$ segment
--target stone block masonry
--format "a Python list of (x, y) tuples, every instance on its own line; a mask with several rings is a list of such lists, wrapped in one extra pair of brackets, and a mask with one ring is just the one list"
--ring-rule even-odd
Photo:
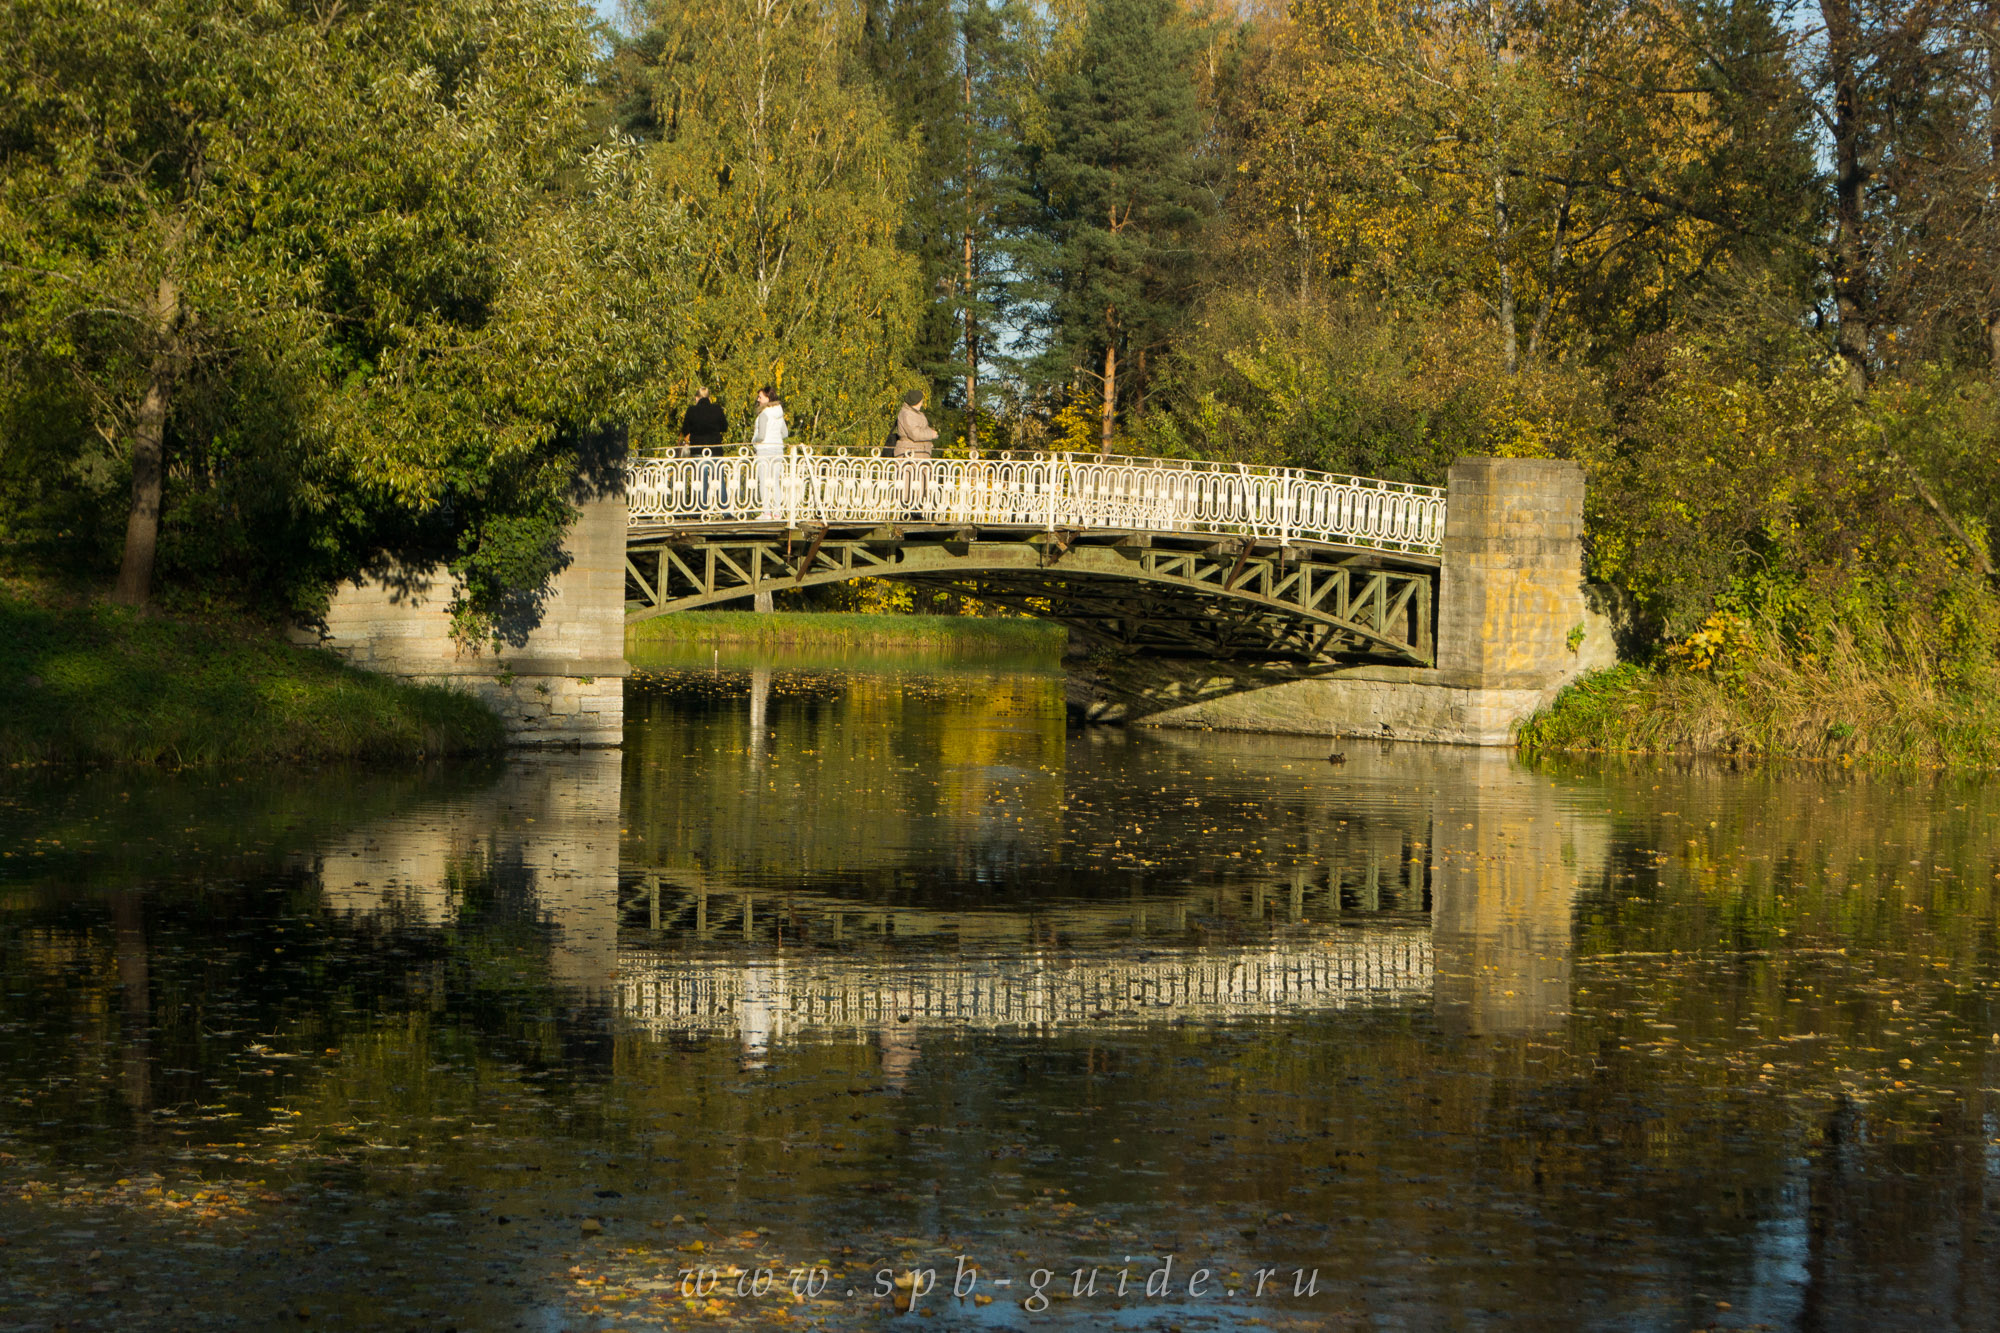
[(1584, 479), (1575, 463), (1540, 459), (1463, 458), (1450, 468), (1438, 614), (1437, 670), (1456, 684), (1488, 691), (1541, 691), (1568, 673), (1574, 654), (1566, 644), (1571, 629), (1584, 624), (1587, 611), (1582, 570)]
[(1583, 671), (1611, 665), (1617, 660), (1607, 603), (1582, 582), (1584, 479), (1580, 468), (1564, 460), (1463, 458), (1450, 469), (1440, 578), (1435, 668), (1364, 665), (1320, 671), (1260, 664), (1131, 659), (1072, 684), (1072, 703), (1087, 714), (1091, 706), (1143, 725), (1373, 737), (1488, 746), (1511, 745), (1517, 726)]
[(295, 641), (327, 647), (359, 667), (413, 681), (440, 683), (474, 693), (500, 714), (513, 741), (520, 745), (615, 746), (622, 742), (623, 720), (626, 507), (622, 494), (585, 500), (564, 545), (571, 561), (559, 574), (524, 645), (499, 651), (469, 651), (451, 637), (448, 607), (452, 592), (451, 576), (443, 567), (395, 570), (337, 589), (325, 618), (325, 636), (304, 628), (294, 632)]

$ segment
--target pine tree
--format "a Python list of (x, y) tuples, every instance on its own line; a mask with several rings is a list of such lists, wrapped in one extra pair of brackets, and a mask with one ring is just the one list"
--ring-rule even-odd
[(1202, 157), (1203, 116), (1194, 79), (1195, 63), (1207, 37), (1172, 0), (1093, 0), (1087, 14), (1076, 67), (1049, 92), (1047, 141), (1032, 162), (1035, 215), (1021, 254), (1044, 288), (1042, 373), (1048, 380), (1085, 374), (1100, 381), (1100, 448), (1108, 453), (1116, 428), (1121, 391), (1143, 390), (1145, 358), (1165, 346), (1194, 287), (1196, 240), (1215, 207)]
[(875, 81), (898, 132), (910, 141), (912, 152), (910, 185), (902, 204), (897, 244), (916, 260), (920, 306), (909, 353), (910, 367), (929, 383), (950, 381), (956, 366), (961, 326), (953, 291), (961, 232), (955, 201), (966, 140), (958, 86), (959, 28), (952, 0), (868, 0), (863, 29), (863, 61)]
[(870, 0), (864, 22), (864, 58), (899, 129), (912, 143), (913, 167), (898, 240), (919, 265), (920, 311), (910, 355), (911, 369), (938, 387), (945, 413), (963, 418), (967, 443), (978, 446), (979, 384), (992, 358), (989, 331), (1007, 307), (1009, 263), (999, 228), (999, 200), (1013, 189), (1025, 34), (1034, 22), (1020, 0)]

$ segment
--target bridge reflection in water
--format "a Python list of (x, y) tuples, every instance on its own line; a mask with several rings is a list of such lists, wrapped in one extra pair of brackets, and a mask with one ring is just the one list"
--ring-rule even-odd
[(856, 1035), (931, 1028), (1049, 1032), (1065, 1028), (1106, 1028), (1150, 1022), (1268, 1017), (1429, 997), (1432, 989), (1431, 940), (1421, 929), (1354, 931), (1323, 939), (1223, 948), (1168, 949), (1134, 957), (1100, 957), (1047, 951), (892, 962), (820, 956), (762, 958), (752, 961), (626, 955), (621, 961), (620, 1009), (656, 1032), (736, 1032), (755, 1049), (787, 1036)]
[(1427, 1007), (1449, 1029), (1496, 1035), (1547, 1032), (1568, 1014), (1572, 909), (1579, 882), (1602, 879), (1609, 831), (1602, 818), (1504, 754), (1433, 747), (1353, 747), (1344, 766), (1329, 767), (1320, 744), (1295, 738), (1065, 730), (1056, 681), (1007, 673), (910, 679), (764, 670), (696, 673), (635, 703), (626, 751), (528, 756), (509, 763), (491, 786), (354, 832), (321, 851), (319, 875), (331, 905), (431, 924), (450, 922), (473, 870), (552, 930), (551, 979), (614, 1006), (635, 1027), (665, 1039), (730, 1038), (754, 1064), (788, 1041), (873, 1042), (892, 1077), (927, 1043), (961, 1032), (1074, 1033), (1165, 1023), (1287, 1019), (1351, 1010)]

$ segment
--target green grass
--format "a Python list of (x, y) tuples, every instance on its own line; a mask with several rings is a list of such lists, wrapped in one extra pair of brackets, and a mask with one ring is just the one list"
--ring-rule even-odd
[(1054, 623), (1023, 617), (993, 618), (965, 616), (887, 615), (839, 612), (721, 612), (699, 611), (665, 615), (630, 623), (626, 630), (627, 645), (838, 648), (877, 650), (918, 648), (970, 655), (1011, 653), (1060, 654), (1067, 631)]
[(501, 720), (479, 700), (441, 687), (412, 685), (349, 668), (326, 653), (290, 645), (270, 631), (145, 616), (99, 602), (33, 597), (0, 588), (0, 761), (8, 764), (133, 762), (196, 765), (281, 760), (387, 760), (495, 750), (505, 744)]
[(1596, 751), (1665, 754), (1741, 755), (1955, 769), (2000, 768), (2000, 706), (1991, 694), (1948, 683), (1921, 669), (1898, 670), (1862, 663), (1853, 653), (1835, 652), (1823, 660), (1803, 660), (1763, 652), (1739, 671), (1723, 677), (1671, 667), (1651, 668), (1628, 664), (1581, 678), (1522, 726), (1520, 745), (1530, 752)]

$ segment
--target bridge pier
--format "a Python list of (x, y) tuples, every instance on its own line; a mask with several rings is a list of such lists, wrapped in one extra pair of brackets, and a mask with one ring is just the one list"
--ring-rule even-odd
[(497, 652), (469, 651), (450, 634), (451, 574), (441, 565), (427, 569), (393, 568), (336, 590), (325, 617), (325, 635), (304, 629), (293, 631), (294, 641), (326, 647), (360, 667), (414, 681), (443, 684), (474, 693), (500, 714), (515, 745), (616, 746), (622, 742), (623, 721), (626, 500), (621, 492), (580, 501), (580, 513), (564, 544), (570, 563), (558, 573), (524, 644)]
[(1155, 726), (1357, 736), (1490, 746), (1511, 744), (1516, 727), (1579, 673), (1616, 662), (1610, 618), (1582, 581), (1583, 477), (1575, 463), (1541, 459), (1463, 458), (1450, 469), (1440, 576), (1435, 667), (1365, 664), (1342, 667), (1098, 655), (1072, 669), (1071, 706), (1087, 717)]

